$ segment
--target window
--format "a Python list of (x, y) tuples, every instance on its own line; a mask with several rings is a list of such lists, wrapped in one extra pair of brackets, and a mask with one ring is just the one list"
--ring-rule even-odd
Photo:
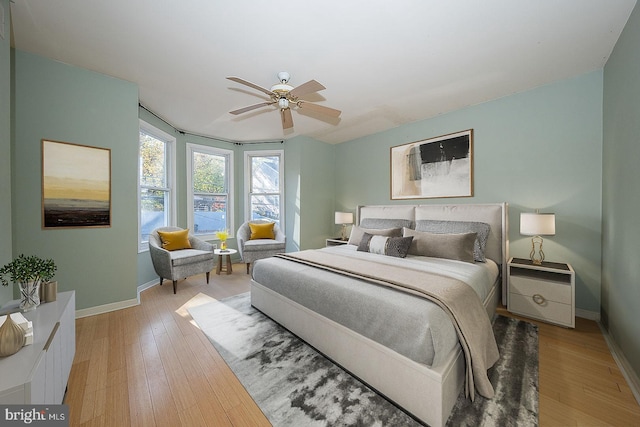
[(139, 190), (139, 216), (138, 220), (139, 238), (139, 251), (148, 250), (148, 238), (151, 231), (158, 227), (173, 225), (175, 221), (175, 158), (175, 138), (140, 120), (139, 141), (139, 180), (138, 184)]
[(215, 239), (215, 232), (219, 230), (233, 230), (233, 207), (229, 197), (233, 192), (233, 151), (192, 144), (187, 144), (187, 167), (189, 215), (188, 224), (193, 233), (204, 239)]
[(277, 222), (280, 228), (284, 228), (284, 182), (283, 151), (263, 151), (245, 152), (245, 186), (247, 195), (248, 219), (267, 219)]

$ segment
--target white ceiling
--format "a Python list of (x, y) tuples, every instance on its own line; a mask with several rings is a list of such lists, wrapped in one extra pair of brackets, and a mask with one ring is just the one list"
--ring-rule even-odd
[[(186, 132), (239, 141), (286, 139), (302, 134), (329, 143), (339, 143), (602, 68), (606, 62), (637, 0), (300, 0), (283, 3), (260, 0), (14, 0), (11, 5), (13, 44), (16, 48), (139, 84), (140, 103), (175, 127)], [(267, 100), (263, 93), (225, 79), (229, 76), (239, 77), (268, 89), (277, 82), (278, 71), (289, 71), (293, 87), (315, 78), (328, 89), (302, 98), (343, 111), (339, 120), (299, 110), (293, 112), (294, 128), (283, 132), (277, 107), (269, 106), (234, 117), (227, 112)]]

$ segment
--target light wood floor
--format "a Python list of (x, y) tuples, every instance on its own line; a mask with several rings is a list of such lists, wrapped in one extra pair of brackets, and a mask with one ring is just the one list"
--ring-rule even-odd
[[(76, 321), (77, 333), (76, 354), (69, 381), (65, 402), (70, 406), (70, 426), (269, 426), (268, 421), (201, 331), (196, 327), (187, 311), (188, 307), (246, 292), (249, 288), (249, 278), (243, 265), (238, 264), (231, 275), (213, 275), (208, 286), (203, 275), (178, 282), (178, 294), (173, 294), (170, 282), (148, 289), (141, 294), (141, 305), (105, 314), (83, 318)], [(539, 323), (540, 397), (539, 395), (540, 426), (640, 426), (640, 409), (611, 355), (597, 324), (592, 321), (577, 319), (575, 331)]]

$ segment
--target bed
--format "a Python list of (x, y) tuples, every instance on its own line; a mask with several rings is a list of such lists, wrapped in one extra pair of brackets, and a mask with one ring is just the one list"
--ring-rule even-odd
[[(367, 384), (429, 426), (444, 425), (467, 379), (466, 348), (458, 339), (454, 326), (448, 316), (437, 304), (360, 277), (292, 259), (273, 257), (255, 263), (251, 284), (252, 305), (294, 333)], [(468, 282), (481, 304), (482, 315), (491, 320), (502, 295), (506, 295), (506, 261), (508, 257), (507, 204), (492, 204), (358, 206), (356, 221), (349, 244), (319, 250), (309, 254), (344, 264), (359, 263), (358, 258), (367, 258), (379, 267), (376, 274), (393, 275), (385, 272), (411, 271), (412, 282), (422, 275), (422, 269)], [(484, 250), (485, 262), (467, 262), (438, 257), (411, 255), (401, 258), (357, 250), (357, 244), (362, 242), (362, 232), (373, 242), (371, 235), (401, 228), (404, 235), (411, 235), (412, 230), (446, 233), (450, 226), (469, 223), (488, 225)], [(438, 228), (444, 225), (445, 231), (432, 229), (434, 225)]]

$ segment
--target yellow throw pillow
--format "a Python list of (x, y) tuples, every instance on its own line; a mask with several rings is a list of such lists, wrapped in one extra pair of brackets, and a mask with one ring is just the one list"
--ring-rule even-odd
[(162, 242), (162, 247), (169, 251), (184, 249), (190, 249), (191, 247), (188, 237), (189, 232), (188, 228), (184, 230), (176, 231), (158, 231), (158, 233)]
[(261, 239), (275, 239), (274, 228), (275, 223), (266, 223), (262, 224), (252, 223), (248, 223), (251, 230), (250, 240)]

